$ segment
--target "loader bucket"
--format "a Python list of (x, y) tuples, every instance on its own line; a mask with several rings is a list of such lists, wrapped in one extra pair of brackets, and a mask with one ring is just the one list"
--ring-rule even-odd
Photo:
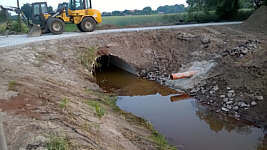
[(42, 31), (40, 26), (38, 25), (32, 25), (28, 34), (28, 37), (37, 37), (41, 36)]

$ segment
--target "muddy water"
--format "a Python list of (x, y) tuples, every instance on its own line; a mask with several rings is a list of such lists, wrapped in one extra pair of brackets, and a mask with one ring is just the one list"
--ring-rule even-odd
[(115, 92), (120, 95), (118, 99), (117, 104), (120, 108), (128, 112), (130, 112), (147, 120), (149, 120), (158, 131), (165, 136), (170, 143), (177, 146), (179, 150), (265, 150), (262, 145), (264, 138), (263, 130), (241, 122), (209, 112), (205, 107), (198, 104), (194, 99), (170, 89), (159, 85), (155, 82), (140, 79), (128, 73), (116, 68), (109, 68), (96, 73), (96, 77), (97, 81), (100, 86), (107, 91), (111, 92)]

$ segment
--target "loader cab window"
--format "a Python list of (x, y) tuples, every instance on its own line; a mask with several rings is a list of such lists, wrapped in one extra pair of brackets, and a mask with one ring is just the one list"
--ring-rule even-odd
[(33, 11), (34, 16), (41, 14), (40, 13), (40, 5), (33, 5), (33, 8), (34, 12)]
[(47, 7), (47, 5), (45, 4), (41, 4), (41, 10), (42, 12), (40, 13), (47, 13), (48, 12)]
[(82, 2), (82, 0), (75, 0), (75, 6), (76, 10), (80, 10), (83, 9)]
[(69, 4), (69, 8), (72, 10), (78, 10), (87, 9), (91, 8), (91, 0), (70, 0)]

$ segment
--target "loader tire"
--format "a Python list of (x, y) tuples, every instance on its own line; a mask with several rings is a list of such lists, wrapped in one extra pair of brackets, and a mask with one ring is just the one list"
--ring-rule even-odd
[(55, 18), (49, 18), (47, 22), (47, 25), (50, 32), (57, 35), (60, 34), (62, 34), (64, 32), (65, 24), (61, 19)]
[(96, 26), (96, 22), (93, 18), (89, 17), (85, 17), (87, 18), (84, 18), (80, 24), (79, 23), (78, 27), (81, 31), (82, 32), (91, 32), (95, 30)]

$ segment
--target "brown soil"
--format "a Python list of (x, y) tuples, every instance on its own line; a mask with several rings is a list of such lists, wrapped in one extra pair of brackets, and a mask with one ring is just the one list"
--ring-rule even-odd
[(260, 32), (267, 33), (267, 16), (266, 18), (267, 10), (267, 6), (262, 6), (256, 10), (244, 23), (244, 24), (240, 26), (245, 30)]
[[(91, 46), (84, 48), (83, 44), (68, 44), (69, 42), (57, 40), (55, 41), (47, 41), (36, 44), (30, 44), (16, 47), (0, 48), (0, 79), (1, 83), (0, 88), (0, 108), (3, 113), (3, 119), (9, 149), (33, 149), (45, 147), (51, 136), (55, 136), (64, 137), (71, 146), (71, 149), (153, 149), (157, 149), (158, 145), (151, 139), (152, 133), (151, 129), (145, 126), (145, 121), (126, 113), (113, 109), (110, 103), (112, 95), (104, 94), (93, 81), (90, 71), (90, 64), (86, 67), (81, 64), (81, 55), (86, 54)], [(90, 101), (98, 102), (105, 110), (105, 114), (101, 119), (96, 115), (95, 108), (88, 105)]]

